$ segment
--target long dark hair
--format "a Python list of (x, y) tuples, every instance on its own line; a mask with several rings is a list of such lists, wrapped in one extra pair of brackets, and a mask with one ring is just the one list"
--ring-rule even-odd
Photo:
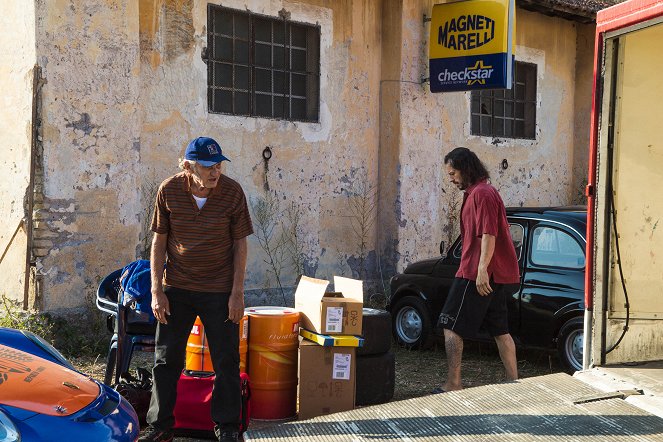
[(448, 164), (453, 168), (460, 171), (462, 176), (470, 185), (489, 178), (489, 174), (484, 165), (479, 159), (475, 153), (464, 147), (457, 147), (447, 154), (444, 158), (444, 164)]

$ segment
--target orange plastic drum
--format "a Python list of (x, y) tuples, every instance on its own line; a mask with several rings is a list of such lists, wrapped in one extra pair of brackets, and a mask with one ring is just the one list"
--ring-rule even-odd
[(247, 368), (248, 339), (249, 337), (249, 322), (247, 312), (245, 309), (245, 314), (240, 321), (239, 326), (239, 342), (240, 364), (240, 373), (248, 373)]
[(245, 309), (249, 316), (249, 343), (248, 347), (249, 371), (252, 387), (251, 410), (252, 418), (261, 419), (284, 419), (296, 415), (297, 383), (297, 370), (299, 313), (293, 309), (281, 307), (254, 307)]
[(188, 370), (202, 372), (214, 372), (208, 346), (202, 322), (198, 316), (196, 319), (192, 328), (187, 344), (185, 369)]

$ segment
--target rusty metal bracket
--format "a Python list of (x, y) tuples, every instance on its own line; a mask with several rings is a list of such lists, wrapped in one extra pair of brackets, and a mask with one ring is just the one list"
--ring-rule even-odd
[(609, 392), (585, 397), (577, 400), (572, 403), (576, 405), (587, 403), (600, 401), (610, 399), (625, 399), (630, 396), (637, 395), (644, 395), (643, 390), (639, 389), (629, 389), (627, 390), (620, 390), (613, 392)]

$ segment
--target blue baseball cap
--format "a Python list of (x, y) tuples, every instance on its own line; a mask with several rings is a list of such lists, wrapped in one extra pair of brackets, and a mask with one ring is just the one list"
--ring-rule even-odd
[(184, 158), (187, 160), (194, 161), (206, 167), (212, 166), (223, 161), (231, 161), (221, 153), (222, 151), (220, 146), (214, 139), (206, 137), (198, 137), (189, 143), (186, 149)]

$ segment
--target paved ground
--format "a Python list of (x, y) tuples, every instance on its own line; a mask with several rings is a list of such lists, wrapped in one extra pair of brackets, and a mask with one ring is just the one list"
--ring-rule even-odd
[(615, 398), (568, 375), (561, 373), (522, 380), (513, 383), (488, 385), (439, 395), (432, 395), (344, 412), (303, 421), (289, 422), (261, 429), (250, 429), (245, 436), (246, 441), (272, 442), (303, 441), (366, 441), (370, 440), (391, 441), (444, 441), (533, 442), (537, 441), (556, 442), (631, 442), (652, 442), (663, 441), (663, 420), (619, 398)]

